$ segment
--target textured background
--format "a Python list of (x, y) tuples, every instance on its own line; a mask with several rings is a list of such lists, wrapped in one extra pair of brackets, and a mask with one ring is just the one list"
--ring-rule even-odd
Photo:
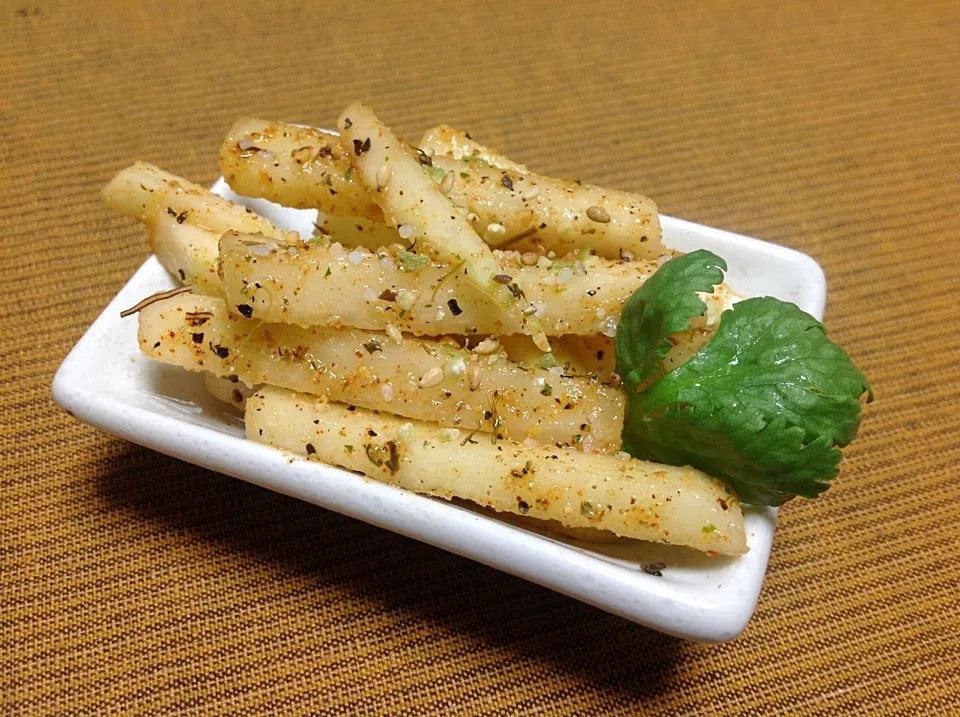
[[(150, 4), (12, 0), (0, 4), (0, 270), (2, 277), (0, 360), (0, 713), (124, 712), (517, 713), (558, 714), (872, 712), (934, 714), (960, 710), (960, 511), (960, 353), (957, 213), (960, 208), (960, 14), (957, 3), (815, 3), (766, 10), (749, 3), (491, 3), (456, 10), (443, 3), (298, 3)], [(742, 637), (721, 647), (680, 643), (466, 560), (107, 437), (58, 413), (48, 393), (54, 371), (71, 346), (147, 254), (141, 229), (104, 209), (95, 193), (114, 171), (140, 158), (204, 183), (215, 179), (218, 142), (241, 113), (328, 125), (353, 97), (366, 99), (409, 137), (440, 120), (465, 128), (541, 171), (649, 193), (663, 212), (796, 247), (820, 260), (829, 278), (828, 327), (871, 377), (878, 394), (835, 488), (818, 501), (785, 508), (757, 615)]]

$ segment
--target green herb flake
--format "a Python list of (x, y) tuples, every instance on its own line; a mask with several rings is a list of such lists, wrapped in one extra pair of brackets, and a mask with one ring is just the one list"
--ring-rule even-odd
[(427, 267), (430, 262), (429, 258), (425, 256), (404, 249), (400, 249), (397, 256), (400, 263), (401, 270), (410, 273), (416, 273)]
[(535, 365), (536, 368), (549, 369), (557, 366), (556, 356), (552, 353), (545, 353), (536, 360)]

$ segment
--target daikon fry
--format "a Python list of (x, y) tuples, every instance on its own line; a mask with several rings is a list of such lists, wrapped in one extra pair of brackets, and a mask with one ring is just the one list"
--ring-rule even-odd
[[(517, 318), (499, 313), (493, 302), (468, 282), (456, 264), (437, 263), (397, 247), (375, 253), (361, 249), (343, 250), (340, 246), (313, 242), (292, 248), (265, 241), (259, 237), (226, 233), (220, 241), (220, 266), (226, 295), (233, 305), (243, 300), (251, 306), (254, 316), (269, 322), (311, 325), (342, 325), (381, 330), (391, 325), (419, 335), (523, 333)], [(501, 254), (497, 260), (498, 271), (525, 294), (547, 335), (606, 333), (612, 337), (625, 300), (657, 269), (653, 262), (618, 262), (597, 257), (554, 262), (544, 259), (540, 266), (530, 266)]]
[(247, 400), (256, 390), (237, 380), (208, 373), (204, 373), (204, 387), (209, 394), (218, 400), (239, 409), (243, 410)]
[(344, 147), (354, 147), (350, 159), (367, 189), (372, 193), (389, 224), (396, 226), (401, 237), (415, 242), (420, 241), (435, 249), (439, 258), (462, 264), (462, 274), (483, 295), (490, 298), (506, 320), (514, 321), (522, 333), (530, 334), (542, 349), (547, 350), (549, 345), (533, 309), (521, 288), (502, 273), (489, 248), (471, 227), (462, 212), (456, 209), (445, 194), (444, 184), (450, 177), (445, 178), (437, 185), (433, 183), (422, 165), (368, 106), (354, 101), (343, 111), (338, 122)]
[(371, 219), (382, 219), (381, 210), (353, 172), (347, 153), (343, 149), (336, 134), (318, 129), (248, 118), (235, 122), (220, 149), (220, 169), (232, 189), (241, 195), (266, 198), (294, 208), (316, 208), (327, 214), (358, 216)]
[(139, 311), (139, 348), (148, 357), (194, 371), (206, 371), (219, 376), (235, 376), (247, 385), (270, 384), (319, 395), (333, 400), (472, 431), (476, 430), (499, 436), (575, 445), (586, 451), (615, 452), (619, 447), (622, 428), (624, 397), (621, 391), (584, 378), (567, 378), (545, 369), (524, 369), (509, 361), (493, 340), (468, 352), (444, 342), (344, 328), (271, 325), (241, 317), (252, 314), (247, 304), (230, 305), (238, 313), (231, 315), (222, 299), (186, 293), (152, 303)]
[(525, 367), (554, 368), (563, 375), (576, 375), (585, 376), (589, 374), (586, 367), (578, 355), (565, 346), (565, 336), (551, 338), (551, 352), (547, 353), (540, 350), (528, 336), (516, 334), (499, 336), (499, 340), (505, 351), (508, 358), (513, 362)]
[(320, 213), (315, 224), (316, 228), (314, 241), (322, 241), (329, 244), (336, 242), (347, 248), (365, 247), (371, 249), (398, 244), (406, 245), (410, 243), (401, 239), (395, 227), (391, 226), (380, 220), (373, 220), (362, 217), (328, 215)]
[(184, 222), (180, 224), (175, 217), (163, 212), (148, 213), (146, 221), (150, 247), (162, 265), (183, 284), (194, 287), (197, 292), (212, 295), (222, 294), (222, 283), (217, 271), (219, 234), (194, 224)]
[(437, 156), (432, 159), (437, 177), (453, 171), (455, 179), (449, 193), (451, 201), (470, 210), (474, 226), (482, 237), (493, 246), (536, 248), (562, 255), (588, 248), (600, 256), (616, 259), (625, 252), (637, 259), (655, 259), (663, 253), (657, 206), (647, 197), (602, 188), (570, 180), (554, 179), (535, 174), (501, 169), (477, 162), (470, 162)]
[(104, 202), (113, 209), (143, 222), (159, 213), (165, 212), (182, 224), (188, 222), (218, 233), (232, 230), (258, 233), (280, 240), (285, 239), (291, 232), (279, 229), (270, 222), (244, 207), (217, 196), (207, 189), (149, 164), (139, 162), (119, 172), (103, 189), (101, 195)]
[(597, 375), (601, 377), (608, 377), (616, 371), (616, 363), (614, 338), (599, 334), (574, 336), (570, 335), (558, 338), (556, 342), (558, 346), (557, 350), (568, 352), (576, 357), (575, 364), (583, 367), (585, 373)]
[(441, 498), (461, 498), (503, 512), (555, 520), (568, 527), (604, 529), (621, 536), (683, 546), (726, 555), (746, 553), (743, 519), (738, 500), (719, 482), (694, 469), (584, 453), (577, 450), (504, 441), (472, 440), (462, 431), (328, 403), (322, 399), (267, 386), (248, 399), (245, 415), (247, 438), (318, 461), (340, 466), (395, 486)]
[(527, 173), (529, 170), (522, 164), (513, 161), (496, 150), (478, 143), (466, 132), (442, 124), (428, 130), (422, 137), (419, 147), (432, 156), (439, 155), (458, 160), (482, 162), (494, 167)]
[[(449, 182), (448, 198), (467, 212), (472, 226), (483, 239), (493, 246), (518, 246), (543, 249), (561, 255), (588, 247), (600, 255), (617, 259), (624, 252), (637, 259), (654, 259), (663, 253), (659, 220), (655, 203), (643, 195), (605, 189), (576, 181), (556, 179), (516, 170), (492, 167), (485, 162), (455, 159), (438, 154), (431, 158), (423, 154), (431, 181), (438, 185)], [(233, 189), (243, 195), (266, 198), (288, 206), (319, 209), (328, 214), (363, 216), (374, 220), (381, 217), (377, 201), (368, 190), (378, 185), (368, 181), (365, 191), (349, 168), (351, 146), (339, 151), (332, 149), (333, 138), (320, 130), (258, 120), (242, 120), (235, 125), (221, 150), (221, 169)]]

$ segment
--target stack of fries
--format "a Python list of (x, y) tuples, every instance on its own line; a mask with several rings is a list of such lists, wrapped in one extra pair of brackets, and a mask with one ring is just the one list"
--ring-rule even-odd
[[(368, 107), (354, 102), (340, 116), (339, 133), (245, 118), (235, 124), (221, 148), (221, 171), (236, 193), (318, 211), (314, 237), (292, 233), (188, 181), (141, 162), (121, 171), (102, 191), (107, 205), (146, 224), (153, 252), (184, 288), (147, 298), (138, 307), (140, 350), (156, 360), (204, 373), (210, 393), (245, 410), (247, 438), (431, 496), (466, 499), (484, 506), (565, 526), (733, 555), (746, 551), (740, 504), (723, 484), (694, 469), (639, 461), (619, 452), (625, 400), (615, 368), (613, 337), (624, 301), (673, 254), (662, 246), (656, 206), (646, 197), (540, 176), (446, 125), (429, 130), (416, 147), (395, 136)], [(690, 330), (677, 335), (662, 370), (683, 362), (708, 340), (733, 295), (724, 284), (704, 297), (709, 310)]]

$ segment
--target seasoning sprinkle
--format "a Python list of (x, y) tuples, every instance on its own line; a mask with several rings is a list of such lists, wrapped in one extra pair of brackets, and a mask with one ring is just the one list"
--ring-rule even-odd
[(585, 210), (587, 217), (593, 221), (599, 223), (610, 223), (611, 218), (607, 211), (601, 207), (594, 205)]
[(494, 338), (487, 338), (482, 341), (473, 349), (474, 353), (482, 355), (490, 354), (497, 350), (499, 346), (499, 341)]
[(159, 301), (184, 293), (191, 291), (191, 287), (178, 287), (178, 288), (166, 291), (156, 293), (140, 301), (132, 307), (121, 312), (119, 317), (124, 318), (140, 311), (150, 305)]
[(442, 382), (444, 377), (443, 370), (437, 366), (428, 370), (421, 378), (418, 383), (419, 388), (424, 389), (433, 387), (438, 385)]
[(354, 151), (357, 156), (360, 156), (366, 152), (370, 150), (371, 145), (371, 141), (369, 137), (364, 140), (353, 139), (353, 143)]
[(379, 188), (385, 188), (389, 182), (392, 175), (392, 168), (388, 165), (384, 164), (378, 168), (376, 176), (377, 183)]
[(655, 563), (645, 564), (641, 564), (641, 571), (647, 574), (658, 577), (662, 577), (662, 570), (666, 568), (665, 562), (657, 562)]
[(526, 266), (535, 266), (539, 259), (539, 255), (535, 252), (526, 252), (521, 255), (521, 263)]
[(453, 171), (448, 171), (444, 176), (439, 186), (440, 191), (444, 194), (449, 194), (453, 187), (455, 175)]
[(480, 384), (481, 376), (480, 365), (473, 363), (471, 363), (466, 370), (466, 374), (468, 382), (469, 391), (474, 391), (478, 389)]

